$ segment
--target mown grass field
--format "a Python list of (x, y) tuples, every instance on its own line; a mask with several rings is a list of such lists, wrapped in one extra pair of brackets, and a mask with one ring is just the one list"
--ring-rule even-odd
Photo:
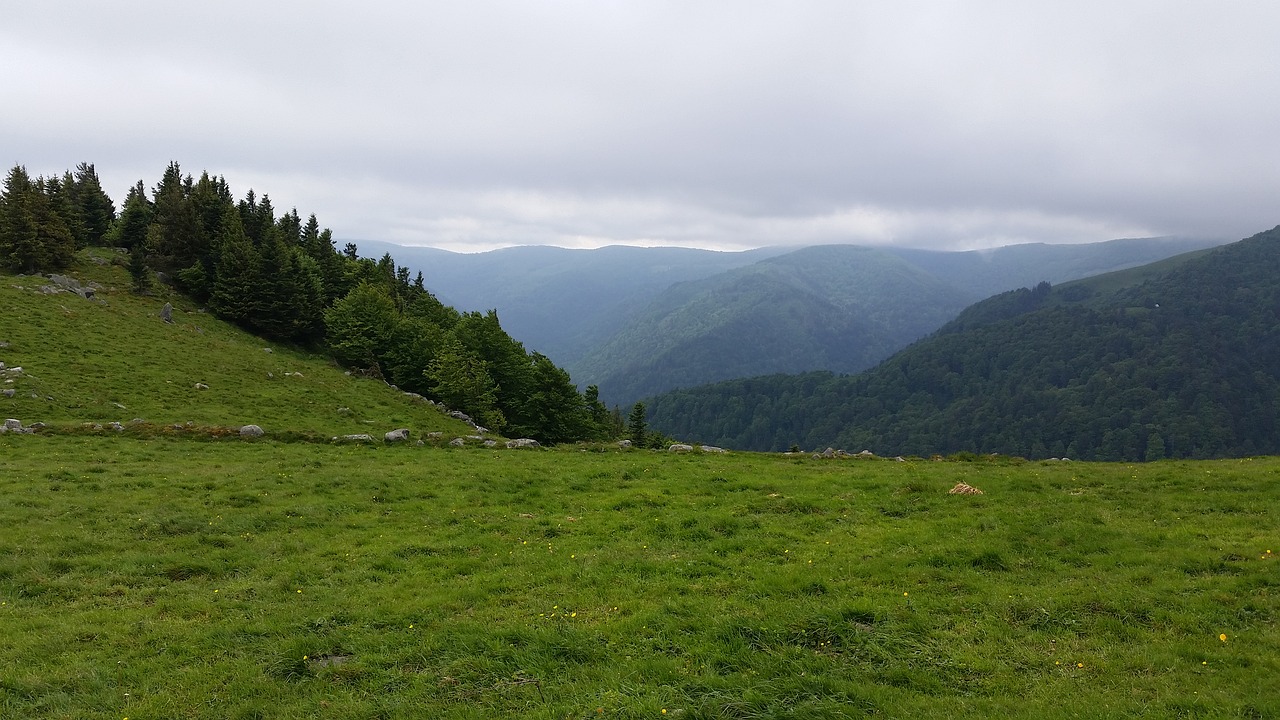
[[(1074, 463), (829, 461), (749, 454), (681, 455), (643, 451), (509, 451), (34, 435), (0, 437), (0, 718), (631, 718), (1280, 717), (1280, 522), (1280, 459), (1116, 465)], [(981, 497), (946, 494), (960, 480), (985, 490)]]

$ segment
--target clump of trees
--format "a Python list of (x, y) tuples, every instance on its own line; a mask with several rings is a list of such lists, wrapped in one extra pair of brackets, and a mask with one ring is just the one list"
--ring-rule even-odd
[(322, 229), (314, 214), (303, 220), (296, 209), (278, 215), (268, 196), (251, 191), (237, 201), (225, 179), (204, 173), (196, 180), (173, 161), (150, 191), (140, 179), (128, 192), (118, 214), (89, 163), (58, 178), (31, 178), (21, 165), (8, 172), (0, 198), (0, 267), (14, 273), (50, 272), (68, 267), (78, 249), (95, 244), (125, 249), (135, 290), (146, 291), (155, 272), (162, 272), (181, 290), (222, 318), (269, 339), (327, 350), (343, 365), (461, 410), (492, 431), (552, 443), (618, 437), (622, 422), (600, 402), (596, 387), (580, 394), (566, 372), (540, 353), (528, 351), (501, 328), (496, 311), (463, 313), (441, 303), (425, 286), (421, 271), (414, 277), (387, 254), (377, 260), (359, 257), (353, 243), (338, 251), (329, 229)]

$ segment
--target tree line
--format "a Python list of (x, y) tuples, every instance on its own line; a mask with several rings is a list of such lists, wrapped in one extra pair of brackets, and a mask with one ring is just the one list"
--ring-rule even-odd
[(92, 164), (84, 163), (58, 177), (31, 177), (21, 164), (8, 171), (0, 197), (0, 267), (9, 272), (30, 274), (58, 271), (72, 266), (77, 250), (90, 246), (123, 248), (136, 292), (147, 292), (159, 277), (219, 316), (265, 338), (325, 351), (342, 364), (465, 412), (491, 431), (553, 443), (618, 437), (624, 431), (619, 411), (606, 409), (593, 386), (581, 394), (566, 372), (540, 353), (530, 352), (502, 329), (496, 312), (461, 312), (440, 302), (425, 286), (422, 274), (397, 265), (389, 254), (377, 260), (359, 257), (354, 243), (338, 249), (329, 228), (322, 229), (314, 213), (303, 220), (296, 209), (278, 214), (268, 196), (249, 191), (237, 201), (225, 179), (203, 171), (197, 180), (172, 161), (151, 189), (140, 180), (129, 190), (119, 210), (105, 191)]

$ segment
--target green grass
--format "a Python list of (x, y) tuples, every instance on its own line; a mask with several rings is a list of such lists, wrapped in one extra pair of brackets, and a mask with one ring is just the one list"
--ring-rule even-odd
[[(393, 429), (467, 435), (467, 427), (377, 381), (351, 378), (321, 356), (264, 342), (213, 319), (177, 295), (134, 296), (122, 267), (91, 262), (89, 251), (71, 274), (103, 285), (98, 301), (34, 292), (44, 278), (0, 276), (0, 362), (25, 368), (0, 415), (50, 425), (39, 435), (0, 435), (0, 718), (633, 718), (1280, 717), (1280, 601), (1280, 459), (1116, 465), (1078, 463), (825, 461), (744, 453), (677, 455), (587, 447), (537, 451), (331, 445), (287, 440)], [(265, 439), (205, 441), (249, 422), (265, 427)], [(120, 434), (93, 427), (137, 417), (147, 421)], [(946, 494), (960, 480), (987, 491), (979, 497)], [(173, 325), (156, 317), (166, 299), (176, 306)]]
[[(750, 454), (680, 456), (649, 452), (451, 450), (37, 435), (0, 437), (0, 716), (102, 718), (417, 718), (421, 717), (658, 718), (861, 717), (1280, 717), (1279, 552), (1280, 460), (1137, 464), (825, 461)], [(987, 491), (983, 496), (951, 496), (946, 491), (960, 480)]]
[[(47, 295), (35, 291), (49, 280), (34, 276), (0, 276), (0, 304), (4, 309), (0, 325), (0, 359), (9, 367), (22, 367), (25, 375), (0, 387), (16, 389), (14, 398), (0, 397), (0, 413), (28, 424), (38, 421), (67, 427), (144, 419), (152, 428), (190, 423), (199, 429), (235, 428), (257, 423), (268, 433), (312, 433), (323, 437), (367, 432), (380, 439), (382, 433), (403, 426), (418, 434), (438, 430), (452, 436), (473, 433), (468, 427), (376, 380), (352, 378), (327, 359), (299, 349), (269, 343), (212, 317), (180, 295), (160, 286), (152, 297), (130, 293), (128, 276), (120, 266), (91, 263), (89, 257), (112, 258), (113, 252), (97, 249), (81, 253), (81, 261), (69, 274), (86, 284), (92, 281), (104, 286), (91, 301), (70, 293)], [(174, 304), (173, 324), (162, 323), (158, 315), (166, 301)]]

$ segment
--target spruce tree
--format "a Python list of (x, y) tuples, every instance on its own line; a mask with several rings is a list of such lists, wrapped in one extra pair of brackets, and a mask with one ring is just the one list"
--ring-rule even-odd
[(645, 447), (648, 438), (646, 416), (646, 408), (643, 402), (637, 402), (633, 407), (628, 417), (628, 435), (634, 447)]

